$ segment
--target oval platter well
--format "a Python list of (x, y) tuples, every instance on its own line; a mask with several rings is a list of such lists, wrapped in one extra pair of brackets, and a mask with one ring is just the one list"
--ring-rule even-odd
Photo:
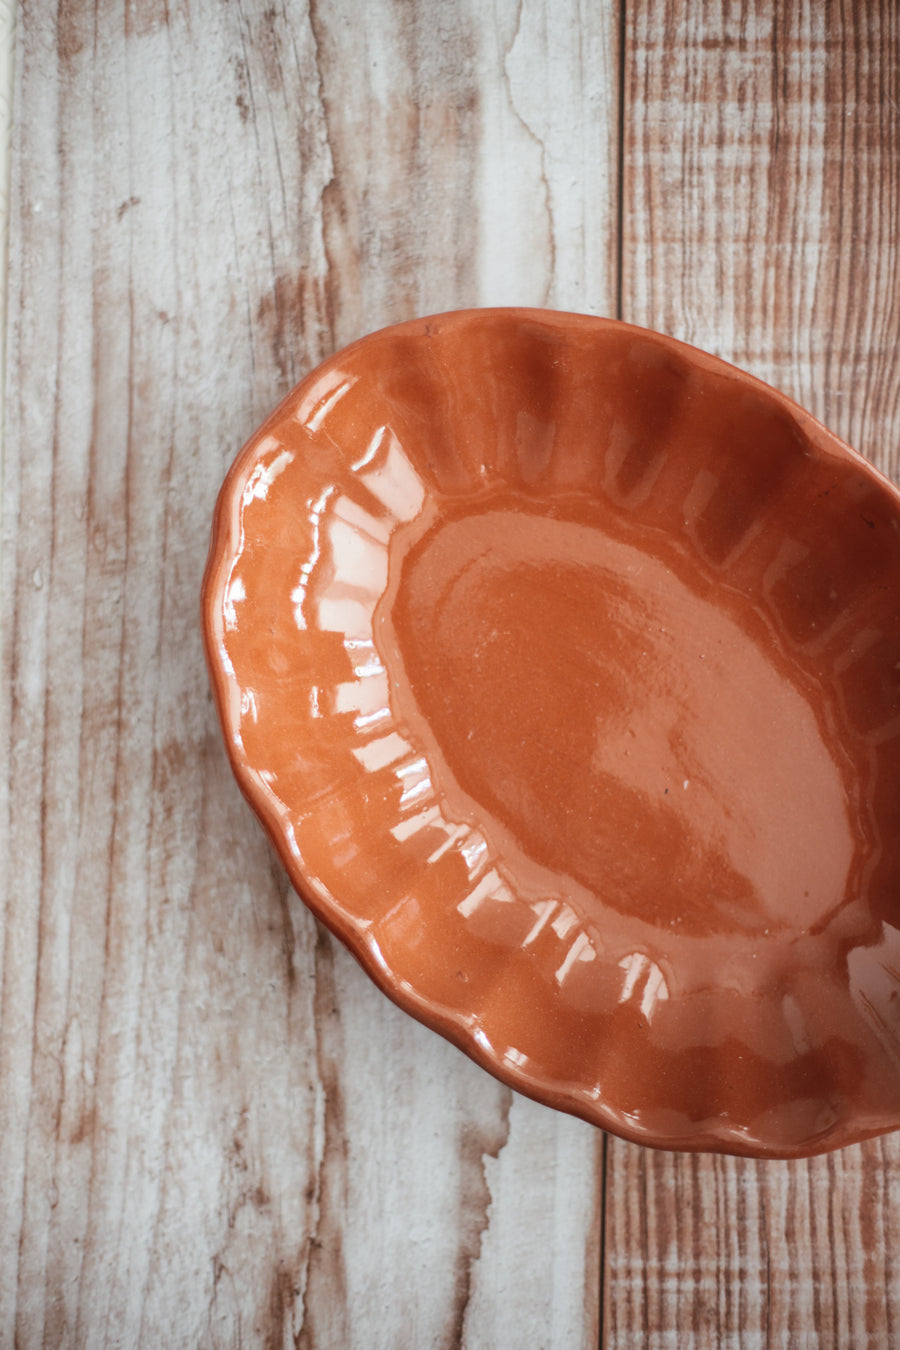
[(460, 311), (385, 329), (339, 352), (300, 383), (241, 451), (219, 495), (203, 592), (203, 628), (212, 685), (233, 769), (306, 904), (343, 940), (389, 997), (520, 1091), (645, 1145), (769, 1157), (807, 1156), (900, 1127), (900, 494), (877, 471), (786, 397), (719, 360), (664, 336), (605, 319), (535, 309)]

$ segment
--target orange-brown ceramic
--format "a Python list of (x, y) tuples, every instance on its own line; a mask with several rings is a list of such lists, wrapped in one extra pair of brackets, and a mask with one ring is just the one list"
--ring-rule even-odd
[(716, 359), (657, 334), (607, 320), (535, 310), (483, 310), (444, 315), (382, 331), (342, 351), (305, 379), (243, 449), (220, 494), (204, 591), (204, 627), (213, 684), (234, 771), (304, 898), (391, 997), (518, 1089), (639, 1142), (780, 1157), (820, 1152), (900, 1126), (900, 493), (789, 399)]

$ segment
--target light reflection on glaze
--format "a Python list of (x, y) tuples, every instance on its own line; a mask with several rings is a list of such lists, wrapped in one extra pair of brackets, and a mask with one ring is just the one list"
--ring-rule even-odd
[(514, 312), (450, 317), (368, 339), (308, 380), (245, 453), (223, 496), (206, 585), (207, 639), (214, 682), (236, 766), (302, 892), (401, 1002), (525, 1091), (646, 1142), (782, 1155), (828, 1148), (900, 1124), (900, 948), (895, 800), (900, 787), (900, 639), (895, 591), (900, 567), (897, 496), (783, 399), (672, 342), (604, 321)]
[[(854, 832), (840, 767), (830, 755), (805, 695), (731, 616), (696, 595), (659, 560), (581, 523), (529, 515), (526, 502), (492, 509), (490, 500), (480, 513), (447, 520), (404, 558), (397, 593), (385, 622), (387, 649), (396, 643), (403, 657), (394, 674), (397, 705), (414, 718), (447, 794), (461, 789), (502, 823), (524, 857), (516, 867), (532, 873), (535, 861), (601, 899), (598, 927), (607, 928), (605, 905), (689, 933), (766, 934), (770, 927), (811, 927), (843, 901), (854, 851)], [(766, 778), (764, 796), (745, 788)], [(553, 701), (557, 687), (566, 687), (566, 701)], [(550, 744), (542, 754), (534, 748), (543, 736)]]

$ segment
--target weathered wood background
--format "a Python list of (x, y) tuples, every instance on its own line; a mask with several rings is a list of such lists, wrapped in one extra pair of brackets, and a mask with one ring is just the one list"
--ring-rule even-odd
[(518, 302), (624, 316), (722, 353), (794, 395), (891, 474), (900, 469), (900, 7), (892, 0), (358, 0), (26, 0), (18, 14), (2, 556), (0, 1139), (0, 1347), (346, 1347), (360, 1350), (757, 1347), (885, 1347), (900, 1343), (900, 1143), (892, 1138), (808, 1163), (762, 1163), (646, 1152), (515, 1096), (389, 1004), (297, 902), (228, 773), (204, 674), (196, 610), (212, 505), (226, 466), (255, 424), (311, 365), (355, 336), (395, 320), (457, 306)]

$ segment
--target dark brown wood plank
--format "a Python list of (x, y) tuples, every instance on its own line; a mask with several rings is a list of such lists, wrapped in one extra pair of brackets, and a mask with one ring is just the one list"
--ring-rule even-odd
[(2, 573), (0, 1079), (0, 1345), (594, 1346), (598, 1337), (600, 1137), (587, 1126), (519, 1099), (387, 1002), (296, 901), (229, 775), (207, 687), (198, 632), (198, 593), (215, 493), (228, 463), (261, 418), (320, 357), (357, 335), (422, 311), (507, 300), (609, 310), (613, 296), (617, 25), (612, 4), (439, 5), (286, 0), (26, 1), (20, 10)]
[[(626, 8), (622, 305), (625, 319), (667, 331), (736, 362), (792, 395), (889, 474), (900, 473), (900, 371), (896, 358), (900, 302), (900, 13), (893, 1), (772, 5), (759, 0), (697, 5), (680, 0), (628, 0)], [(606, 1200), (605, 1344), (618, 1350), (642, 1347), (847, 1347), (892, 1345), (900, 1334), (900, 1144), (894, 1137), (805, 1163), (767, 1163), (647, 1152), (610, 1140)]]

